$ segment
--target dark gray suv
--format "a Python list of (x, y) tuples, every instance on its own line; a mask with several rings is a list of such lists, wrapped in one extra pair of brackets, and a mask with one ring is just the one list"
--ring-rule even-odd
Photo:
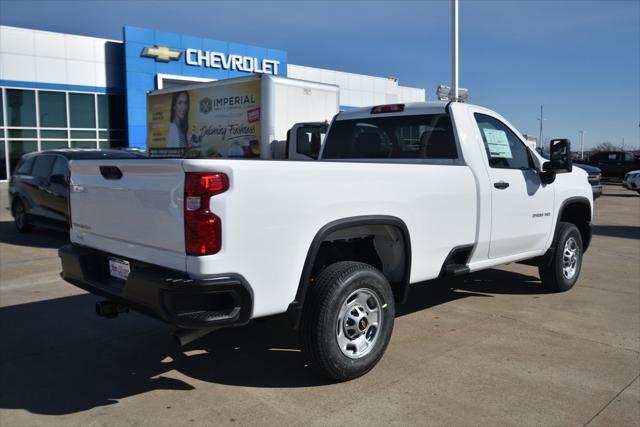
[(47, 151), (24, 154), (17, 165), (9, 182), (9, 196), (11, 211), (17, 229), (21, 232), (30, 231), (34, 225), (42, 225), (65, 229), (69, 228), (68, 202), (69, 178), (68, 161), (75, 159), (110, 159), (141, 158), (137, 154), (129, 152), (116, 150), (81, 149), (60, 149)]

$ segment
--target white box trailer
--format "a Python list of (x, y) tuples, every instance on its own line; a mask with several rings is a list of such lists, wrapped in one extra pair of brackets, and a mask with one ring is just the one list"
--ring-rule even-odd
[(224, 158), (255, 158), (270, 159), (274, 157), (274, 152), (279, 152), (278, 158), (312, 158), (303, 154), (295, 155), (299, 146), (304, 154), (315, 150), (300, 145), (316, 143), (308, 132), (299, 134), (308, 136), (307, 140), (295, 144), (281, 143), (286, 153), (276, 149), (277, 141), (286, 140), (288, 131), (297, 123), (317, 123), (319, 127), (324, 122), (329, 122), (339, 110), (339, 90), (338, 86), (264, 74), (152, 91), (148, 95), (147, 112), (149, 156), (154, 157)]

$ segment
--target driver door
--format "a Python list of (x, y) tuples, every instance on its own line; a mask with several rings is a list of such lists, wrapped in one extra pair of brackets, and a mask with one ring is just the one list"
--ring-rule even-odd
[(487, 163), (489, 178), (491, 182), (491, 232), (489, 258), (499, 258), (544, 249), (552, 227), (553, 220), (552, 216), (554, 200), (553, 184), (543, 184), (533, 161), (532, 154), (523, 142), (510, 127), (495, 117), (485, 114), (475, 113), (474, 116), (480, 132), (487, 156)]

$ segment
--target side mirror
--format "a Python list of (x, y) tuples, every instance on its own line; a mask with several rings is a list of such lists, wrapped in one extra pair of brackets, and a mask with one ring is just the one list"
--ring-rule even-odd
[(542, 171), (540, 174), (541, 181), (545, 184), (550, 184), (554, 182), (556, 177), (556, 172), (552, 166), (552, 162), (548, 161), (542, 164)]
[(567, 173), (572, 171), (572, 160), (570, 146), (570, 141), (567, 139), (554, 139), (550, 141), (550, 168), (554, 170), (557, 173)]

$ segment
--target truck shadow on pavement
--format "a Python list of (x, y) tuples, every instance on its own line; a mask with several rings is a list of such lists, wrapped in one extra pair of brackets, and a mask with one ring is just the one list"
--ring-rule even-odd
[(605, 194), (604, 193), (600, 196), (607, 197), (623, 197), (627, 198), (632, 197), (640, 197), (640, 195), (636, 194), (628, 193), (623, 193)]
[[(256, 320), (245, 327), (222, 329), (179, 349), (170, 337), (170, 328), (162, 323), (135, 313), (122, 315), (116, 321), (99, 318), (93, 314), (93, 307), (98, 298), (88, 294), (78, 295), (0, 308), (0, 340), (3, 350), (0, 354), (0, 409), (22, 409), (36, 414), (59, 415), (75, 413), (97, 407), (116, 404), (122, 399), (158, 390), (190, 391), (196, 389), (199, 381), (206, 381), (221, 392), (228, 386), (282, 388), (309, 387), (329, 384), (327, 380), (313, 372), (301, 350), (297, 333), (289, 328), (283, 316)], [(398, 317), (461, 298), (476, 297), (490, 297), (494, 294), (533, 294), (544, 293), (536, 277), (500, 270), (488, 270), (464, 277), (419, 284), (412, 287), (409, 303), (398, 307)]]
[(613, 237), (636, 239), (640, 239), (640, 227), (636, 226), (612, 225), (593, 225), (592, 230), (593, 234), (602, 236)]
[(58, 248), (68, 243), (68, 233), (56, 229), (52, 229), (41, 227), (36, 227), (33, 231), (26, 233), (21, 233), (17, 231), (13, 221), (0, 221), (0, 243), (4, 243), (19, 246), (25, 246), (39, 248)]

